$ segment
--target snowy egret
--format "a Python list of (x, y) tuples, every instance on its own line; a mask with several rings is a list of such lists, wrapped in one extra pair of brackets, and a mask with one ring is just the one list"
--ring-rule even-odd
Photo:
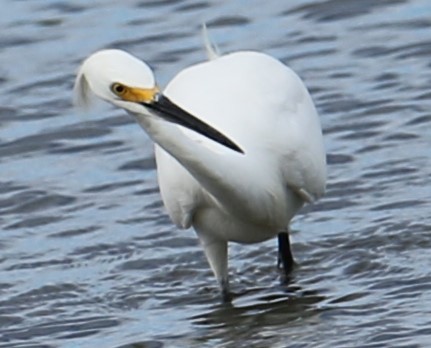
[(88, 104), (91, 93), (131, 113), (155, 143), (155, 152), (161, 196), (171, 219), (180, 228), (194, 227), (210, 266), (220, 286), (225, 301), (230, 299), (228, 272), (228, 242), (257, 243), (278, 236), (278, 261), (288, 274), (294, 264), (289, 241), (289, 222), (305, 202), (312, 202), (324, 193), (326, 177), (326, 159), (320, 123), (313, 101), (300, 78), (289, 68), (271, 56), (253, 51), (241, 51), (219, 56), (212, 45), (206, 44), (209, 60), (182, 70), (167, 86), (162, 93), (156, 83), (153, 73), (146, 63), (121, 50), (109, 49), (96, 52), (84, 61), (78, 73), (74, 89), (76, 103)]

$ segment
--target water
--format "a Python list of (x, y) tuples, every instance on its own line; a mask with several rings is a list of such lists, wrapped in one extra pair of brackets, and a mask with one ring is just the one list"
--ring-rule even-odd
[[(1, 0), (0, 27), (0, 347), (115, 347), (428, 347), (431, 339), (431, 219), (430, 215), (431, 75), (431, 3), (427, 0), (343, 1), (339, 0), (275, 1), (179, 1), (9, 1)], [(177, 231), (168, 219), (159, 196), (151, 142), (129, 116), (104, 104), (85, 115), (72, 109), (71, 90), (78, 63), (95, 50), (105, 47), (122, 47), (152, 64), (162, 87), (179, 70), (204, 58), (198, 28), (204, 20), (209, 24), (211, 35), (224, 52), (247, 48), (265, 51), (281, 59), (299, 73), (310, 89), (322, 119), (328, 153), (329, 177), (327, 194), (320, 202), (303, 210), (293, 221), (293, 250), (299, 265), (288, 285), (282, 285), (276, 267), (276, 241), (253, 246), (230, 246), (230, 271), (233, 290), (240, 293), (231, 306), (221, 304), (216, 284), (192, 231)]]

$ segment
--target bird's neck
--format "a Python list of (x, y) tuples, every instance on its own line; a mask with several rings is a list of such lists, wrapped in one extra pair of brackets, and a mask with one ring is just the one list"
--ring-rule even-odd
[(162, 120), (156, 116), (148, 116), (136, 115), (138, 122), (151, 138), (156, 143), (171, 155), (210, 193), (217, 199), (222, 202), (241, 183), (237, 183), (233, 175), (230, 180), (226, 180), (226, 171), (233, 170), (244, 157), (245, 155), (236, 152), (215, 142), (211, 146), (207, 146), (211, 141), (198, 134), (194, 134), (180, 126)]
[(162, 148), (177, 160), (218, 203), (219, 208), (232, 215), (249, 222), (253, 221), (262, 226), (286, 226), (294, 213), (302, 203), (293, 199), (293, 193), (286, 197), (284, 186), (280, 187), (279, 182), (266, 173), (265, 164), (252, 162), (253, 157), (247, 155), (247, 148), (245, 154), (236, 152), (216, 143), (209, 143), (206, 139), (179, 126), (162, 120), (154, 116), (143, 116), (137, 115), (138, 121), (150, 137)]

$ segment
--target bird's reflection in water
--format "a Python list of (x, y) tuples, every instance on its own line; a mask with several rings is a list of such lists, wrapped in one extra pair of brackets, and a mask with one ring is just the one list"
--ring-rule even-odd
[(278, 286), (270, 288), (248, 288), (235, 294), (232, 303), (221, 303), (213, 307), (207, 311), (191, 318), (192, 321), (195, 325), (211, 329), (218, 328), (223, 328), (237, 330), (241, 331), (242, 327), (250, 329), (263, 325), (267, 326), (275, 326), (297, 320), (299, 318), (304, 318), (317, 315), (324, 309), (319, 304), (326, 299), (316, 290), (306, 290), (295, 284), (282, 283)]

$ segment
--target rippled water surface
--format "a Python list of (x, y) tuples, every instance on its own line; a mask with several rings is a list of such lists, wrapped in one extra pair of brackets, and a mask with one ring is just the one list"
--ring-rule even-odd
[[(398, 0), (192, 1), (169, 0), (153, 1), (0, 1), (0, 38), (0, 347), (124, 347), (430, 347), (431, 338), (431, 160), (431, 2), (427, 0)], [(168, 219), (159, 195), (152, 145), (147, 136), (125, 113), (104, 104), (84, 114), (71, 106), (71, 90), (78, 63), (92, 52), (103, 47), (121, 47), (148, 61), (154, 68), (162, 86), (182, 68), (205, 59), (198, 28), (207, 21), (212, 37), (224, 52), (251, 48), (272, 54), (296, 70), (309, 87), (321, 117), (328, 152), (329, 174), (327, 195), (315, 205), (304, 208), (292, 223), (293, 250), (299, 265), (288, 285), (282, 285), (276, 267), (276, 241), (250, 246), (230, 245), (230, 270), (233, 290), (240, 294), (230, 306), (221, 304), (215, 282), (192, 231), (178, 231)]]

